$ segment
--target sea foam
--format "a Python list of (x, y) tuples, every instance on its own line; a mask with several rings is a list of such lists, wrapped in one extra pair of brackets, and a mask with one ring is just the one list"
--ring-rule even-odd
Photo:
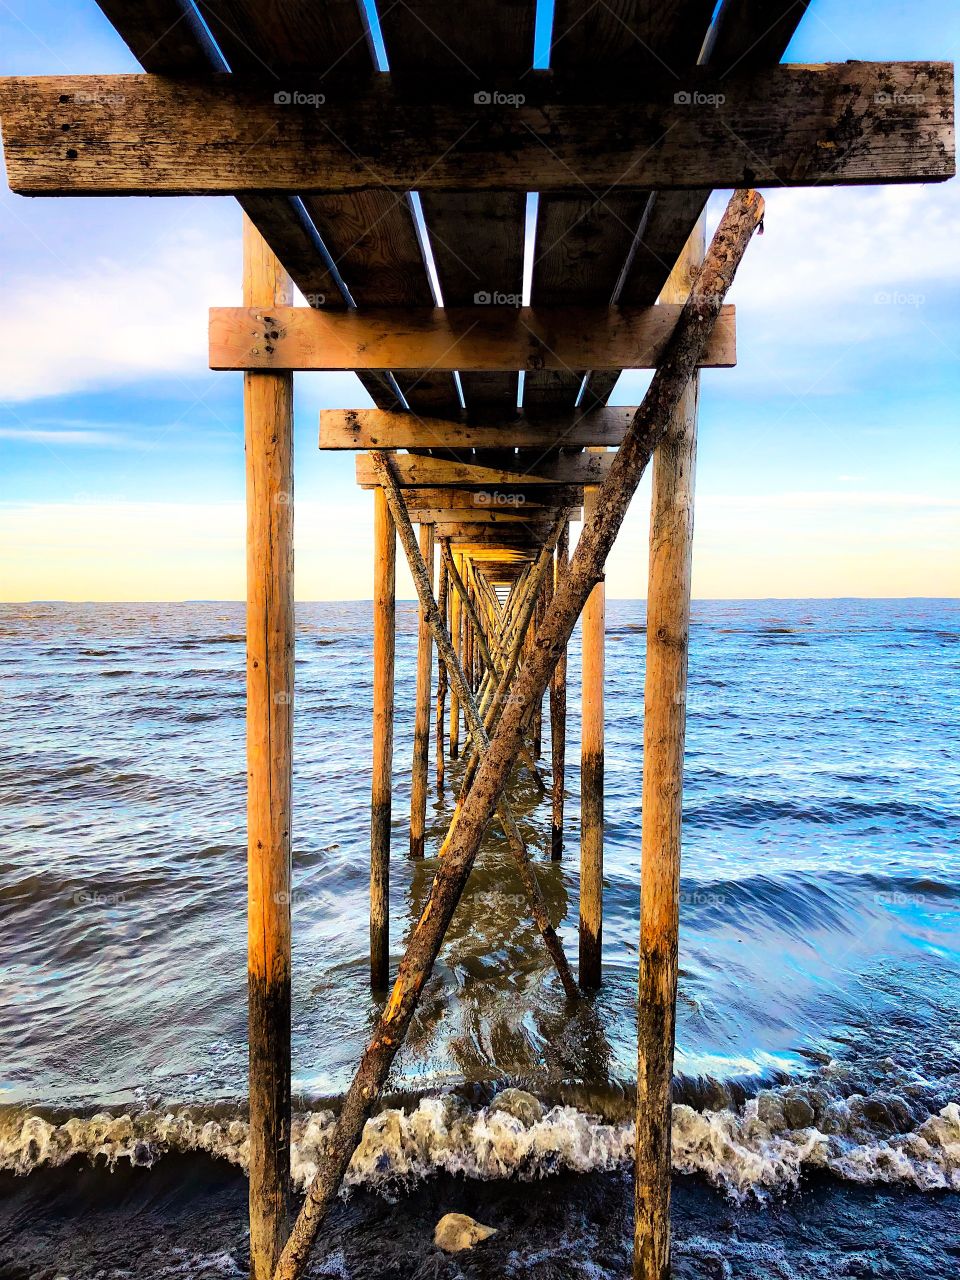
[[(672, 1150), (675, 1171), (700, 1176), (737, 1198), (786, 1190), (797, 1185), (804, 1170), (819, 1170), (852, 1182), (902, 1184), (923, 1190), (960, 1189), (960, 1105), (952, 1101), (930, 1114), (915, 1117), (916, 1104), (889, 1096), (831, 1098), (797, 1086), (765, 1091), (737, 1108), (701, 1112), (683, 1104), (674, 1104)], [(411, 1108), (387, 1108), (369, 1120), (348, 1171), (345, 1186), (400, 1190), (440, 1172), (476, 1179), (537, 1179), (561, 1172), (587, 1173), (627, 1167), (633, 1156), (634, 1126), (625, 1122), (612, 1123), (568, 1105), (546, 1106), (530, 1094), (508, 1088), (487, 1107), (472, 1109), (454, 1095), (424, 1098)], [(0, 1119), (0, 1168), (22, 1174), (81, 1158), (113, 1167), (119, 1161), (148, 1167), (168, 1152), (202, 1154), (247, 1168), (249, 1127), (244, 1119), (186, 1107), (171, 1111), (149, 1110), (57, 1120), (9, 1108)], [(323, 1159), (337, 1118), (330, 1110), (295, 1115), (292, 1128), (292, 1174), (296, 1186), (305, 1189)]]

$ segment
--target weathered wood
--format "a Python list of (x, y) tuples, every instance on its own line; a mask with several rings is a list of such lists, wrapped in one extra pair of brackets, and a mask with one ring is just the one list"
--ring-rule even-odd
[[(478, 508), (474, 510), (467, 508), (417, 508), (411, 510), (420, 520), (444, 526), (455, 525), (461, 530), (479, 527), (506, 527), (508, 532), (511, 527), (552, 524), (561, 507), (531, 507), (526, 510), (521, 508), (515, 511)], [(570, 520), (582, 520), (582, 508), (562, 508), (571, 511)], [(404, 494), (411, 492), (408, 488)]]
[[(385, 493), (395, 520), (430, 633), (437, 646), (439, 660), (446, 664), (450, 682), (457, 690), (464, 712), (465, 722), (480, 760), (488, 748), (488, 738), (459, 658), (444, 627), (432, 592), (431, 571), (423, 559), (422, 546), (418, 548), (400, 490), (392, 477), (389, 455), (376, 452), (373, 456), (380, 470)], [(495, 808), (521, 879), (534, 922), (538, 928), (568, 996), (576, 997), (579, 993), (561, 944), (550, 919), (535, 871), (508, 801), (501, 796)]]
[[(635, 1280), (668, 1280), (670, 1268), (671, 1113), (677, 983), (682, 804), (699, 379), (694, 375), (684, 392), (654, 456), (647, 607), (641, 842), (642, 878), (639, 975), (638, 1065), (634, 1269)], [(686, 299), (705, 253), (704, 223), (702, 218), (664, 289), (673, 302)]]
[(572, 412), (552, 417), (531, 418), (521, 414), (489, 422), (457, 421), (414, 414), (379, 410), (321, 410), (319, 448), (335, 450), (400, 449), (540, 448), (576, 448), (599, 445), (617, 447), (637, 409), (619, 406), (602, 408), (588, 414)]
[[(448, 683), (446, 665), (442, 661), (438, 663), (435, 724), (436, 744), (435, 750), (436, 760), (436, 781), (438, 795), (442, 795), (445, 783), (445, 705)], [(445, 628), (449, 628), (449, 572), (445, 559), (440, 566), (437, 604), (441, 619)], [(436, 523), (432, 519), (426, 523)]]
[[(449, 752), (451, 761), (458, 759), (460, 752), (460, 702), (456, 687), (451, 684), (450, 697)], [(462, 633), (462, 605), (459, 593), (453, 592), (451, 598), (450, 615), (452, 643), (457, 653), (461, 653)], [(396, 457), (391, 462), (392, 475), (397, 476)], [(461, 557), (459, 553), (454, 557), (458, 571), (461, 565)]]
[(121, 34), (134, 56), (149, 71), (168, 74), (203, 74), (222, 67), (222, 61), (197, 15), (184, 7), (181, 0), (140, 0), (135, 5), (129, 0), (97, 0), (98, 7)]
[(725, 187), (745, 177), (786, 186), (944, 180), (954, 174), (953, 68), (939, 62), (863, 63), (784, 65), (751, 75), (712, 79), (698, 72), (649, 85), (647, 100), (603, 91), (576, 103), (539, 75), (524, 79), (526, 103), (503, 105), (407, 97), (394, 91), (387, 76), (358, 91), (290, 87), (308, 97), (322, 92), (325, 102), (276, 103), (274, 86), (242, 85), (234, 77), (200, 82), (149, 76), (8, 77), (0, 81), (0, 103), (9, 183), (21, 195), (310, 193), (373, 189), (563, 191), (575, 185), (645, 189)]
[[(249, 1195), (251, 1274), (254, 1280), (269, 1280), (286, 1240), (290, 1173), (291, 879), (292, 757), (294, 663), (293, 547), (293, 394), (292, 375), (249, 373), (244, 381), (247, 518), (247, 806), (248, 874), (249, 1132)], [(249, 305), (289, 302), (293, 285), (249, 219), (243, 218), (243, 291)]]
[(699, 358), (700, 351), (763, 211), (763, 201), (756, 192), (737, 191), (732, 197), (661, 367), (657, 370), (604, 487), (595, 517), (584, 527), (574, 556), (559, 585), (538, 636), (537, 652), (520, 674), (463, 809), (453, 843), (440, 863), (422, 914), (413, 929), (390, 998), (372, 1034), (342, 1105), (324, 1160), (308, 1190), (305, 1201), (275, 1273), (275, 1280), (295, 1280), (302, 1274), (312, 1244), (334, 1198), (406, 1033), (478, 854), (483, 836), (500, 800), (536, 697), (541, 697), (592, 588), (602, 574), (603, 567), (652, 452), (660, 442)]
[(395, 611), (396, 533), (392, 516), (382, 490), (374, 492), (373, 692), (373, 751), (371, 817), (370, 957), (371, 988), (376, 991), (385, 990), (389, 980), (389, 886), (392, 801), (392, 764), (394, 725)]
[[(210, 314), (210, 368), (221, 370), (257, 368), (280, 370), (415, 369), (426, 363), (433, 370), (566, 369), (578, 363), (594, 369), (654, 368), (680, 315), (680, 307), (658, 306), (641, 308), (472, 308), (369, 309), (331, 312), (300, 307), (281, 309), (212, 308)], [(736, 363), (735, 308), (726, 308), (707, 348), (706, 367), (733, 367)]]
[[(419, 617), (415, 715), (412, 768), (410, 840), (410, 855), (418, 859), (424, 856), (429, 759), (430, 725), (430, 710), (432, 687), (432, 655), (433, 643), (430, 626), (425, 609), (421, 606)], [(420, 552), (432, 587), (434, 567), (434, 525), (420, 523)]]
[[(600, 482), (609, 470), (613, 455), (602, 456), (590, 454), (566, 456), (546, 456), (533, 463), (518, 456), (509, 468), (484, 465), (409, 454), (396, 454), (393, 463), (398, 484), (403, 488), (428, 485), (447, 486), (471, 486), (484, 492), (477, 495), (477, 507), (493, 507), (499, 505), (498, 489), (520, 485), (580, 485)], [(373, 487), (377, 483), (375, 470), (367, 454), (358, 454), (356, 460), (357, 483), (364, 487)]]
[[(565, 791), (566, 720), (567, 706), (567, 650), (565, 645), (556, 665), (550, 687), (552, 787), (551, 859), (556, 862), (562, 859)], [(569, 554), (569, 525), (567, 523), (557, 542), (551, 600), (557, 589), (568, 562)]]
[[(602, 966), (604, 791), (604, 685), (605, 649), (605, 585), (601, 579), (593, 588), (582, 613), (581, 845), (580, 856), (579, 979), (582, 988), (593, 989), (600, 987)], [(601, 491), (590, 487), (585, 494), (585, 519), (588, 523), (594, 515)]]
[[(406, 506), (412, 513), (438, 508), (481, 513), (487, 512), (513, 514), (539, 509), (549, 509), (552, 517), (562, 507), (579, 508), (583, 500), (583, 487), (571, 485), (521, 484), (498, 487), (495, 493), (480, 493), (466, 488), (446, 487), (403, 487)], [(399, 455), (394, 460), (395, 465), (403, 459)]]

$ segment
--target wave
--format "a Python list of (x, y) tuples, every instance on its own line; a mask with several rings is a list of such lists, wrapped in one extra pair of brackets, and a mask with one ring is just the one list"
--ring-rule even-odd
[[(848, 1095), (822, 1080), (764, 1090), (738, 1107), (699, 1111), (684, 1103), (673, 1103), (672, 1155), (675, 1172), (700, 1176), (737, 1200), (795, 1189), (805, 1172), (819, 1171), (858, 1184), (898, 1184), (928, 1191), (960, 1190), (960, 1104), (950, 1100), (935, 1110), (908, 1089)], [(625, 1168), (632, 1162), (635, 1131), (630, 1121), (611, 1121), (567, 1104), (549, 1105), (521, 1089), (507, 1088), (486, 1105), (475, 1109), (455, 1094), (423, 1098), (410, 1107), (387, 1107), (369, 1120), (348, 1171), (345, 1186), (389, 1190), (407, 1189), (438, 1172), (472, 1179), (532, 1181), (560, 1173), (587, 1173)], [(10, 1108), (0, 1118), (0, 1168), (21, 1175), (81, 1158), (113, 1168), (120, 1161), (147, 1168), (166, 1154), (202, 1154), (247, 1169), (249, 1128), (241, 1113), (220, 1107), (187, 1107), (62, 1119)], [(331, 1109), (296, 1114), (292, 1126), (292, 1176), (301, 1191), (309, 1184), (328, 1147), (337, 1117)]]

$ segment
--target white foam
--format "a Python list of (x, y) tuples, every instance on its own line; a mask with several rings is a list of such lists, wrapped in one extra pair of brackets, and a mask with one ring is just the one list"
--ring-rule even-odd
[[(860, 1183), (898, 1183), (924, 1190), (960, 1189), (960, 1106), (953, 1101), (906, 1133), (878, 1136), (863, 1128), (863, 1099), (857, 1096), (830, 1102), (828, 1133), (815, 1124), (791, 1128), (784, 1122), (781, 1094), (771, 1090), (738, 1109), (700, 1112), (679, 1103), (673, 1109), (673, 1164), (676, 1171), (700, 1175), (738, 1197), (796, 1186), (803, 1169), (822, 1169), (842, 1179)], [(609, 1124), (569, 1106), (544, 1107), (531, 1096), (510, 1089), (489, 1107), (473, 1111), (453, 1097), (423, 1099), (413, 1110), (387, 1109), (370, 1120), (349, 1168), (345, 1185), (386, 1188), (411, 1185), (440, 1171), (474, 1179), (536, 1179), (561, 1171), (584, 1173), (625, 1167), (633, 1159), (634, 1129), (630, 1123)], [(112, 1166), (122, 1159), (147, 1167), (167, 1152), (200, 1152), (246, 1168), (248, 1156), (247, 1122), (186, 1108), (180, 1111), (147, 1111), (116, 1116), (103, 1113), (58, 1124), (39, 1116), (8, 1111), (0, 1119), (0, 1167), (23, 1174), (42, 1166), (59, 1166), (78, 1156)], [(325, 1151), (336, 1119), (332, 1111), (296, 1115), (292, 1128), (292, 1175), (299, 1189), (308, 1186)]]

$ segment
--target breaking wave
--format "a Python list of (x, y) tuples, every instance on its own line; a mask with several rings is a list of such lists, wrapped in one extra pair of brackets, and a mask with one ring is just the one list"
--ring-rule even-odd
[[(824, 1079), (763, 1090), (740, 1105), (701, 1111), (683, 1103), (674, 1103), (672, 1162), (677, 1173), (698, 1175), (737, 1199), (791, 1190), (805, 1172), (817, 1171), (859, 1184), (900, 1184), (922, 1190), (960, 1190), (960, 1105), (931, 1089), (925, 1098), (915, 1084), (867, 1094), (846, 1091), (842, 1074), (831, 1079), (829, 1067)], [(486, 1106), (474, 1109), (456, 1095), (421, 1098), (414, 1106), (386, 1108), (369, 1120), (348, 1172), (345, 1186), (401, 1191), (439, 1172), (483, 1180), (510, 1179), (533, 1181), (561, 1172), (584, 1173), (623, 1168), (633, 1159), (634, 1126), (626, 1120), (609, 1121), (570, 1105), (548, 1105), (525, 1091), (509, 1087)], [(147, 1168), (168, 1153), (199, 1154), (247, 1168), (249, 1128), (240, 1113), (221, 1108), (188, 1107), (65, 1118), (10, 1108), (0, 1116), (0, 1169), (21, 1174), (83, 1158), (112, 1168), (120, 1161)], [(335, 1123), (335, 1112), (326, 1109), (295, 1115), (292, 1128), (292, 1171), (295, 1184), (304, 1190), (321, 1162)]]

